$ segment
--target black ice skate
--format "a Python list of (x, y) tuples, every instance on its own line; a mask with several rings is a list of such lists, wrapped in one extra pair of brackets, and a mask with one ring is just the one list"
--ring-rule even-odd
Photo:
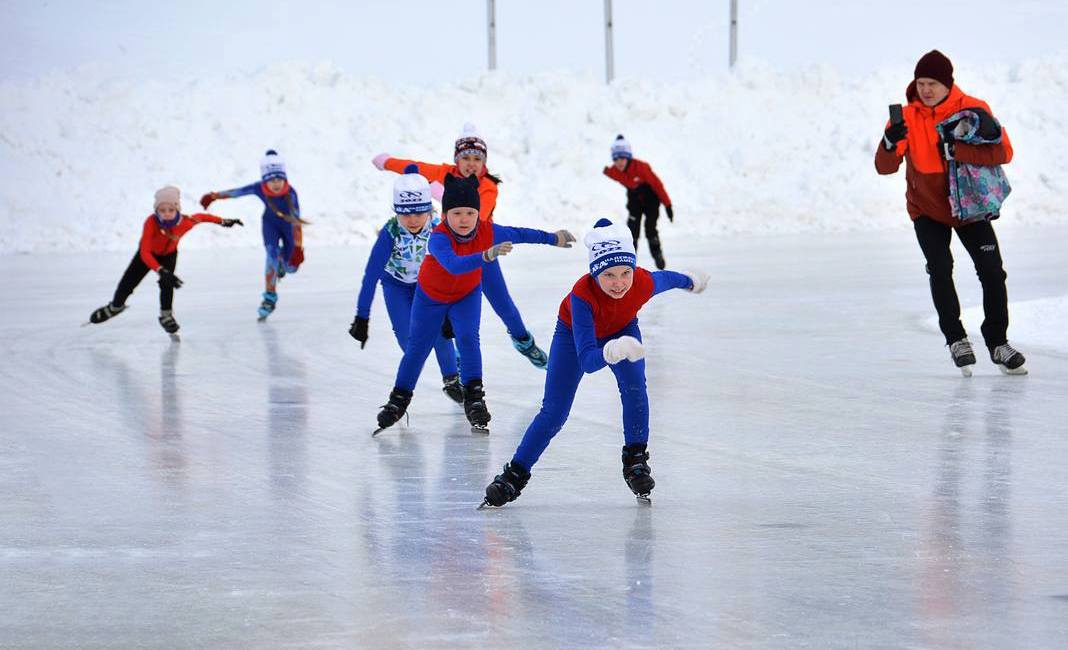
[(396, 387), (391, 392), (387, 404), (383, 405), (382, 409), (377, 416), (378, 428), (372, 432), (372, 436), (376, 436), (380, 432), (396, 423), (404, 415), (414, 393), (410, 391)]
[(458, 375), (450, 375), (443, 378), (443, 391), (446, 396), (453, 401), (459, 404), (464, 404), (463, 388), (460, 383)]
[(476, 508), (480, 510), (488, 506), (500, 507), (516, 499), (526, 485), (530, 477), (529, 471), (515, 463), (509, 463), (504, 465), (502, 473), (496, 476), (491, 484), (487, 486), (485, 498), (482, 504)]
[(623, 447), (622, 452), (623, 476), (628, 486), (640, 501), (650, 503), (649, 494), (655, 486), (648, 463), (649, 455), (645, 444), (632, 444)]
[(179, 340), (178, 332), (180, 327), (173, 315), (172, 310), (162, 310), (158, 319), (161, 326), (171, 337), (175, 341)]
[(972, 346), (966, 337), (949, 344), (951, 356), (955, 364), (960, 370), (963, 376), (968, 377), (972, 376), (972, 367), (976, 362), (976, 360)]
[(663, 255), (659, 238), (650, 238), (649, 241), (650, 252), (654, 259), (655, 264), (658, 270), (662, 270), (665, 269), (666, 265)]
[(1025, 357), (1006, 342), (990, 350), (991, 361), (995, 363), (1004, 374), (1013, 375), (1026, 375), (1028, 372), (1024, 365), (1026, 361)]
[(102, 323), (117, 315), (126, 309), (125, 305), (116, 306), (110, 303), (93, 311), (89, 320), (89, 324), (97, 324)]
[(491, 419), (485, 400), (484, 388), (481, 379), (471, 379), (464, 387), (464, 407), (466, 416), (471, 425), (472, 432), (479, 433), (489, 433), (488, 424)]

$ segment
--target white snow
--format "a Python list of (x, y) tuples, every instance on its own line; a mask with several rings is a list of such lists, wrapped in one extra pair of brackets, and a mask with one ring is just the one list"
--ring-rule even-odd
[[(1012, 302), (1009, 307), (1010, 321), (1009, 337), (1010, 343), (1020, 348), (1026, 356), (1029, 346), (1039, 346), (1061, 352), (1068, 352), (1068, 330), (1064, 325), (1068, 320), (1068, 295)], [(962, 321), (969, 330), (973, 342), (982, 342), (979, 327), (983, 319), (983, 310), (981, 305), (962, 308)], [(932, 316), (925, 321), (928, 329), (938, 331), (937, 316)]]
[[(452, 141), (464, 121), (473, 120), (490, 143), (490, 168), (504, 178), (496, 217), (502, 223), (583, 228), (598, 216), (623, 214), (623, 188), (601, 175), (612, 138), (621, 131), (632, 141), (637, 156), (652, 162), (676, 204), (677, 224), (664, 226), (666, 239), (732, 233), (906, 228), (903, 174), (882, 178), (873, 171), (872, 156), (890, 102), (901, 102), (911, 67), (884, 68), (862, 77), (824, 66), (786, 72), (751, 63), (734, 72), (684, 82), (622, 81), (606, 87), (599, 78), (563, 73), (517, 76), (502, 73), (483, 74), (458, 84), (434, 82), (406, 85), (353, 76), (326, 64), (280, 64), (256, 76), (191, 77), (144, 83), (112, 75), (102, 67), (85, 67), (30, 80), (0, 83), (0, 250), (7, 252), (125, 250), (133, 248), (154, 190), (167, 182), (181, 186), (188, 212), (202, 193), (256, 181), (258, 160), (267, 147), (283, 153), (311, 226), (305, 231), (308, 246), (366, 241), (388, 214), (392, 174), (376, 172), (368, 161), (380, 151), (439, 163), (451, 159)], [(1058, 222), (1068, 170), (1066, 124), (1061, 107), (1068, 104), (1068, 56), (1061, 54), (982, 69), (959, 62), (955, 76), (963, 89), (987, 100), (1011, 133), (1017, 156), (1007, 170), (1015, 191), (1006, 204), (1002, 226)], [(212, 206), (222, 216), (246, 218), (249, 227), (240, 232), (204, 228), (183, 242), (183, 247), (258, 246), (258, 201), (248, 198)]]

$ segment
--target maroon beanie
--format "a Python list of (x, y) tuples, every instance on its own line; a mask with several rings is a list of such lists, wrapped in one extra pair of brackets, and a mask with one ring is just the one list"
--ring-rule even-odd
[(954, 84), (953, 71), (953, 66), (950, 60), (938, 50), (932, 50), (921, 57), (916, 65), (914, 73), (914, 79), (923, 78), (929, 78), (940, 82), (948, 88), (952, 88)]

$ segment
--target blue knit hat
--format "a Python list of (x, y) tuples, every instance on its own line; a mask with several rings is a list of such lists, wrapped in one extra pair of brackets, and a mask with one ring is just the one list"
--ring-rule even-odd
[(611, 156), (613, 160), (618, 158), (633, 159), (631, 146), (621, 133), (616, 138), (611, 147)]
[(591, 276), (595, 278), (603, 271), (613, 266), (624, 265), (635, 269), (636, 263), (636, 257), (631, 233), (627, 228), (612, 223), (609, 219), (601, 218), (587, 234), (584, 238), (584, 242), (589, 252), (589, 266)]
[(424, 213), (432, 211), (431, 194), (429, 184), (425, 178), (419, 174), (418, 165), (410, 164), (405, 168), (404, 173), (395, 180), (393, 188), (393, 200), (394, 212), (399, 215), (404, 214)]
[(285, 163), (281, 156), (273, 149), (266, 152), (260, 163), (261, 176), (263, 183), (273, 179), (281, 179), (285, 180), (287, 178), (286, 174)]

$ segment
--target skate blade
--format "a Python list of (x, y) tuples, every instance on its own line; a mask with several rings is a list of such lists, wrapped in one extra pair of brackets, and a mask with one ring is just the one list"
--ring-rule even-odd
[(650, 497), (647, 493), (644, 495), (635, 495), (638, 503), (643, 505), (647, 505), (651, 506), (652, 505)]
[(1006, 366), (1002, 364), (997, 364), (999, 369), (1003, 374), (1008, 375), (1027, 375), (1028, 373), (1027, 369), (1022, 365), (1015, 369), (1010, 369)]
[(973, 373), (971, 365), (968, 365), (959, 367), (959, 369), (963, 377), (971, 377)]
[(494, 507), (486, 500), (484, 500), (481, 504), (476, 507), (476, 510), (479, 511), (490, 508)]
[(175, 343), (177, 343), (181, 342), (181, 338), (179, 334), (177, 333), (171, 333), (170, 335), (169, 333), (170, 340)]
[(490, 430), (488, 425), (470, 425), (471, 433), (475, 434), (479, 434), (490, 435)]
[(375, 429), (374, 429), (371, 434), (372, 437), (377, 437), (378, 434), (384, 431), (390, 427), (380, 427)]

